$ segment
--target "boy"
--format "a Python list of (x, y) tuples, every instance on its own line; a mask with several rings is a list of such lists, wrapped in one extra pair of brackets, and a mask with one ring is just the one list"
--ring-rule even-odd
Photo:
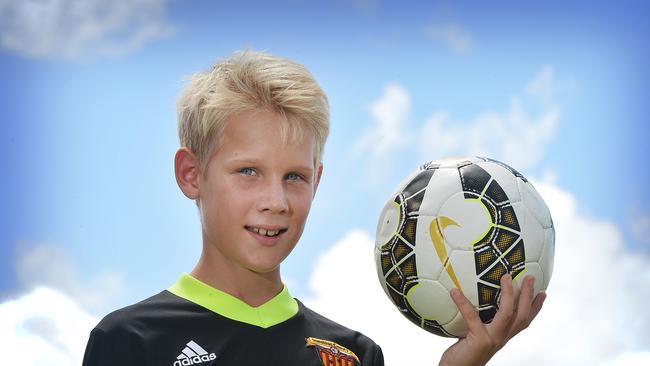
[[(181, 147), (175, 155), (175, 175), (181, 191), (198, 205), (202, 226), (202, 254), (191, 274), (183, 274), (170, 288), (139, 303), (114, 312), (105, 317), (91, 333), (83, 363), (87, 366), (112, 365), (224, 365), (383, 366), (382, 350), (370, 339), (320, 316), (292, 297), (281, 281), (279, 267), (299, 240), (323, 171), (321, 157), (329, 129), (328, 100), (310, 73), (303, 67), (291, 61), (256, 52), (242, 52), (218, 63), (209, 71), (196, 74), (179, 98), (178, 116)], [(515, 312), (511, 280), (506, 274), (502, 280), (502, 300), (496, 317), (490, 326), (482, 324), (471, 304), (459, 291), (451, 291), (452, 296), (469, 325), (470, 333), (444, 353), (440, 363), (452, 365), (482, 365), (515, 334), (527, 326), (541, 308), (543, 295), (533, 301), (531, 277), (525, 283)]]

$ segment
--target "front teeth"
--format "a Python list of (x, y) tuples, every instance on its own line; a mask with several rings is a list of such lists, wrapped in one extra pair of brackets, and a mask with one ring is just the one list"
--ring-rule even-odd
[(261, 235), (266, 236), (272, 237), (278, 235), (279, 231), (280, 230), (267, 230), (262, 228), (250, 227), (251, 231), (255, 232)]

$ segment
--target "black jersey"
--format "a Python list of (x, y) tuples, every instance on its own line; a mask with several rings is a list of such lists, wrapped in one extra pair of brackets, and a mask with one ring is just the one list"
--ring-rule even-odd
[(192, 365), (203, 366), (254, 366), (273, 365), (292, 366), (383, 366), (383, 356), (380, 348), (372, 340), (360, 333), (344, 327), (314, 312), (292, 297), (286, 288), (278, 295), (259, 307), (251, 307), (240, 300), (205, 284), (184, 273), (171, 288), (138, 303), (116, 311), (106, 316), (91, 332), (84, 357), (83, 366), (129, 366), (133, 365), (188, 366)]

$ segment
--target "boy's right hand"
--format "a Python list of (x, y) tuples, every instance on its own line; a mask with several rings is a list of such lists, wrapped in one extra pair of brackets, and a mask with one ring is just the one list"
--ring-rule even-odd
[(458, 289), (454, 288), (449, 293), (468, 325), (469, 331), (466, 337), (461, 339), (444, 352), (439, 365), (443, 366), (474, 366), (485, 365), (493, 355), (503, 347), (511, 338), (530, 325), (541, 309), (546, 296), (543, 292), (538, 294), (533, 300), (533, 286), (535, 278), (529, 275), (524, 280), (516, 308), (514, 302), (514, 293), (511, 276), (507, 274), (501, 278), (501, 285), (502, 293), (498, 311), (493, 320), (490, 324), (484, 324), (472, 304)]

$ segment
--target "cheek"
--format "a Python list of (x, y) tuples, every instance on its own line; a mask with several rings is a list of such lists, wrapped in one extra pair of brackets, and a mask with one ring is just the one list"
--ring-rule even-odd
[(210, 187), (202, 198), (201, 205), (201, 214), (204, 225), (207, 224), (210, 230), (218, 230), (225, 226), (235, 218), (240, 210), (238, 203), (240, 203), (239, 195), (227, 186), (219, 185)]
[(311, 190), (304, 190), (306, 191), (296, 193), (292, 198), (294, 213), (297, 216), (305, 219), (310, 209), (312, 201), (313, 194)]
[(241, 186), (226, 178), (222, 178), (218, 183), (211, 186), (209, 190), (208, 203), (211, 207), (211, 210), (219, 213), (235, 211), (240, 206), (244, 205), (245, 201), (249, 196)]

